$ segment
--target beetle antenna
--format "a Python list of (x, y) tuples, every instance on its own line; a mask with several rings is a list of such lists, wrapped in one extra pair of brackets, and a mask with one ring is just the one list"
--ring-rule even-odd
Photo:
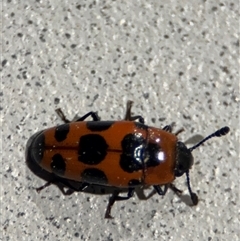
[(198, 195), (197, 197), (196, 193), (192, 192), (192, 190), (190, 184), (189, 171), (186, 171), (186, 177), (188, 189), (190, 195), (193, 205), (197, 205), (198, 203)]
[(195, 149), (201, 145), (205, 142), (213, 137), (220, 137), (227, 134), (230, 130), (231, 129), (227, 126), (224, 127), (211, 134), (195, 145), (192, 147), (188, 149), (192, 152)]
[[(227, 134), (230, 130), (230, 128), (226, 126), (222, 128), (211, 134), (195, 145), (193, 147), (189, 148), (190, 153), (191, 152), (198, 147), (208, 140), (214, 137), (220, 137)], [(191, 197), (191, 199), (193, 203), (193, 205), (197, 205), (198, 201), (198, 195), (197, 197), (196, 193), (192, 192), (191, 186), (190, 185), (189, 170), (187, 170), (186, 173), (186, 177), (188, 189), (189, 193)]]

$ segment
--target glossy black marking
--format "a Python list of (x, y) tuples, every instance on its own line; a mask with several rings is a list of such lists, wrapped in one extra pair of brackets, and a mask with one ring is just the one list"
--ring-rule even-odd
[(177, 154), (176, 158), (175, 171), (174, 169), (175, 175), (175, 176), (179, 177), (180, 176), (187, 172), (191, 167), (193, 164), (193, 162), (194, 160), (190, 149), (187, 148), (185, 144), (181, 142), (177, 142), (176, 153)]
[(66, 139), (70, 129), (69, 124), (63, 124), (65, 125), (61, 125), (57, 127), (56, 126), (55, 134), (54, 136), (57, 141), (60, 142), (65, 140)]
[(146, 167), (153, 167), (158, 165), (164, 160), (160, 160), (159, 158), (159, 154), (161, 150), (160, 146), (159, 145), (159, 144), (154, 143), (150, 143), (147, 145), (146, 152), (147, 160), (145, 164)]
[(146, 130), (148, 129), (148, 126), (143, 124), (139, 122), (134, 122), (135, 126), (139, 129)]
[(112, 121), (90, 121), (86, 123), (87, 128), (92, 131), (103, 131), (108, 129), (116, 122)]
[(53, 173), (59, 176), (64, 176), (65, 171), (66, 169), (66, 165), (65, 161), (61, 155), (60, 154), (56, 154), (52, 157), (51, 164), (51, 168)]
[(122, 144), (122, 153), (120, 159), (120, 165), (123, 170), (130, 173), (143, 169), (143, 163), (145, 151), (144, 152), (145, 148), (146, 142), (142, 136), (140, 136), (133, 134), (127, 134), (122, 141), (121, 146)]
[(100, 170), (96, 168), (89, 168), (87, 169), (86, 169), (82, 172), (81, 177), (82, 177), (82, 181), (89, 183), (96, 184), (107, 184), (108, 182), (108, 180), (106, 176), (103, 171)]
[(41, 133), (37, 133), (30, 138), (27, 144), (28, 148), (28, 151), (30, 159), (36, 161), (38, 163), (40, 163), (42, 160), (44, 154), (45, 140), (45, 136), (43, 132), (39, 132)]
[(139, 180), (135, 179), (133, 179), (129, 181), (128, 185), (131, 186), (138, 186), (142, 184)]
[(108, 146), (104, 138), (101, 136), (97, 134), (89, 134), (81, 137), (79, 142), (78, 159), (79, 161), (89, 165), (94, 165), (98, 164), (102, 161), (103, 161), (105, 157), (107, 154), (107, 150)]

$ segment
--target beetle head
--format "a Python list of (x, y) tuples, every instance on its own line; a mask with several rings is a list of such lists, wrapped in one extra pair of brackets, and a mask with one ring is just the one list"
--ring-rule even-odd
[(193, 156), (190, 150), (190, 149), (187, 148), (185, 144), (181, 142), (177, 142), (177, 152), (176, 165), (174, 170), (176, 178), (177, 177), (181, 176), (184, 174), (192, 167), (194, 160)]
[(227, 134), (230, 130), (230, 128), (226, 126), (220, 129), (208, 136), (198, 143), (192, 147), (188, 149), (185, 145), (185, 144), (181, 142), (177, 142), (177, 152), (176, 165), (174, 170), (176, 178), (177, 177), (182, 176), (185, 172), (186, 174), (187, 184), (190, 196), (194, 205), (197, 205), (198, 201), (198, 197), (197, 196), (191, 189), (189, 175), (189, 170), (192, 166), (193, 164), (193, 160), (194, 160), (191, 152), (205, 142), (213, 137), (220, 137)]

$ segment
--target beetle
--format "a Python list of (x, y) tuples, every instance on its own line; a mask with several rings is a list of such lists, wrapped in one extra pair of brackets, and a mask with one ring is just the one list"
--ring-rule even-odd
[[(90, 185), (97, 185), (115, 187), (117, 188), (109, 199), (108, 205), (105, 214), (105, 218), (111, 218), (111, 209), (115, 201), (126, 200), (133, 196), (135, 188), (141, 186), (153, 186), (156, 192), (162, 196), (166, 194), (169, 187), (178, 194), (182, 194), (180, 190), (176, 188), (173, 184), (174, 179), (185, 174), (188, 189), (193, 205), (197, 205), (198, 201), (198, 196), (192, 190), (190, 184), (189, 171), (194, 163), (192, 151), (211, 138), (226, 135), (231, 129), (226, 126), (218, 130), (205, 138), (191, 148), (187, 148), (185, 144), (177, 139), (177, 135), (184, 130), (182, 129), (173, 134), (172, 131), (172, 125), (167, 125), (163, 129), (152, 127), (145, 125), (144, 119), (141, 115), (132, 116), (131, 111), (133, 101), (128, 101), (124, 120), (118, 121), (101, 121), (97, 113), (92, 111), (77, 119), (72, 121), (68, 120), (60, 109), (55, 110), (65, 124), (50, 128), (36, 133), (28, 140), (26, 149), (27, 159), (33, 162), (46, 171), (53, 174), (53, 179), (41, 187), (36, 190), (40, 191), (51, 184), (60, 183), (74, 191), (82, 191)], [(127, 188), (128, 192), (126, 196), (120, 196), (121, 188)], [(79, 188), (71, 184), (71, 180), (81, 184)], [(88, 117), (92, 117), (93, 121), (85, 121)]]

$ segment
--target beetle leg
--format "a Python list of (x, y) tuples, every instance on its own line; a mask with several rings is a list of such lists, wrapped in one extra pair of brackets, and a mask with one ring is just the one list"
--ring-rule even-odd
[(85, 120), (87, 117), (91, 116), (94, 122), (95, 121), (100, 121), (100, 117), (96, 114), (98, 113), (96, 112), (90, 111), (92, 112), (89, 112), (80, 118), (79, 118), (75, 121), (78, 122)]
[(128, 191), (128, 193), (126, 197), (118, 196), (115, 197), (115, 201), (127, 200), (131, 198), (133, 196), (135, 189), (133, 188), (129, 188)]
[(165, 184), (167, 185), (164, 185), (164, 190), (162, 190), (162, 189), (159, 185), (155, 185), (153, 186), (156, 191), (159, 195), (164, 196), (166, 193), (169, 187), (169, 184)]
[[(66, 180), (65, 179), (61, 179), (59, 182), (59, 183), (63, 183), (62, 184), (70, 189), (74, 190), (72, 191), (80, 192), (85, 190), (90, 184), (88, 183), (83, 182), (80, 187), (76, 187), (74, 186)], [(68, 195), (68, 192), (70, 191), (68, 191), (64, 194)]]
[(173, 122), (169, 125), (167, 125), (162, 129), (165, 131), (172, 133), (172, 130), (175, 125), (175, 122)]
[(55, 110), (58, 115), (64, 123), (77, 122), (84, 121), (87, 117), (91, 116), (94, 122), (95, 121), (100, 121), (100, 117), (97, 114), (97, 112), (92, 112), (94, 111), (89, 112), (83, 116), (79, 118), (75, 119), (74, 119), (71, 121), (66, 118), (64, 114), (60, 108), (59, 108)]
[(167, 131), (165, 132), (170, 132), (171, 134), (172, 130), (172, 126), (171, 125), (167, 125), (161, 130)]
[(36, 189), (36, 190), (39, 194), (42, 190), (51, 185), (55, 183), (53, 181), (49, 181), (44, 184), (44, 185), (37, 188)]
[(53, 184), (57, 185), (57, 186), (64, 196), (65, 195), (71, 195), (74, 191), (71, 189), (67, 189), (69, 190), (65, 191), (63, 186), (59, 185), (61, 183), (57, 181), (49, 181), (47, 182), (42, 186), (37, 188), (36, 187), (36, 191), (39, 193), (44, 189), (49, 186)]
[(163, 191), (159, 185), (154, 185), (154, 188), (157, 193), (162, 196), (164, 196), (166, 193), (169, 187), (176, 195), (178, 195), (180, 197), (182, 193), (182, 190), (180, 190), (177, 188), (176, 187), (174, 184), (170, 183), (165, 185), (164, 184), (164, 189)]
[(179, 196), (182, 194), (182, 190), (181, 190), (177, 188), (176, 187), (174, 184), (170, 183), (169, 186), (169, 187), (173, 192)]
[(113, 217), (111, 215), (111, 211), (112, 207), (116, 200), (116, 195), (117, 197), (120, 192), (119, 191), (115, 191), (109, 199), (109, 201), (106, 209), (105, 216), (106, 219), (112, 219)]
[(117, 201), (127, 200), (129, 199), (133, 196), (134, 192), (135, 189), (133, 188), (129, 188), (128, 191), (128, 193), (126, 197), (119, 196), (120, 191), (114, 191), (114, 192), (110, 198), (107, 206), (105, 214), (105, 218), (112, 219), (110, 218), (114, 218), (111, 215), (111, 211), (112, 207), (116, 200)]
[[(189, 192), (191, 199), (194, 206), (198, 204), (198, 197), (195, 192), (194, 194), (191, 189), (191, 187)], [(182, 193), (182, 190), (179, 190), (179, 189), (175, 187), (175, 185), (171, 183), (170, 185), (169, 183), (169, 186), (175, 194), (179, 196), (180, 197)], [(189, 186), (188, 187), (189, 189)]]
[[(172, 133), (173, 126), (176, 124), (174, 122), (169, 125), (167, 125), (162, 129), (165, 131)], [(180, 133), (184, 131), (184, 128), (182, 128), (180, 129), (173, 134), (176, 135), (176, 136), (180, 134)]]
[(133, 101), (129, 101), (131, 100), (127, 101), (127, 105), (126, 112), (124, 119), (124, 120), (133, 121), (137, 120), (141, 123), (144, 124), (144, 122), (145, 122), (143, 117), (139, 115), (135, 116), (132, 116), (131, 114), (131, 110), (133, 103)]
[[(70, 184), (67, 180), (61, 179), (55, 178), (57, 179), (53, 179), (45, 183), (43, 186), (36, 188), (36, 191), (39, 193), (44, 189), (49, 186), (53, 184), (57, 185), (57, 186), (61, 191), (64, 195), (70, 195), (75, 191), (80, 192), (85, 190), (90, 184), (86, 183), (81, 183), (81, 186), (79, 187), (78, 188)], [(61, 184), (70, 189), (66, 190), (68, 191), (65, 191), (63, 186), (59, 185), (60, 184)]]
[(174, 184), (171, 183), (169, 184), (164, 185), (164, 189), (163, 191), (159, 185), (154, 185), (154, 188), (158, 194), (162, 196), (165, 195), (169, 187), (175, 194), (177, 194), (179, 197), (182, 193), (182, 190), (180, 190), (177, 188), (176, 188)]
[(64, 123), (70, 123), (71, 121), (66, 118), (64, 114), (60, 108), (56, 109), (55, 111), (57, 114), (61, 119)]
[(173, 134), (176, 136), (183, 132), (184, 130), (184, 128), (182, 128), (180, 129)]

